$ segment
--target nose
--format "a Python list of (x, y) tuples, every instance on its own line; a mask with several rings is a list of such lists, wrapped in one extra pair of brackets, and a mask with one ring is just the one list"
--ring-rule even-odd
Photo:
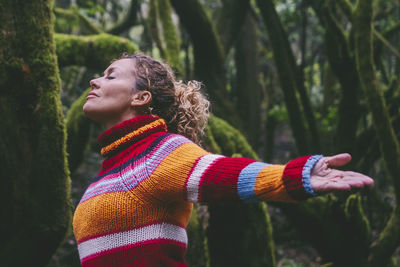
[(98, 79), (92, 79), (90, 82), (90, 87), (93, 89), (91, 90), (97, 89), (99, 88), (99, 84)]

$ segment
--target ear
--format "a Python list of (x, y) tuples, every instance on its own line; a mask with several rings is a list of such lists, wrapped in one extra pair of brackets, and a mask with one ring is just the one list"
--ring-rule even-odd
[(131, 106), (137, 108), (145, 107), (149, 105), (150, 104), (152, 100), (152, 96), (150, 92), (145, 90), (143, 91), (139, 91), (132, 96)]

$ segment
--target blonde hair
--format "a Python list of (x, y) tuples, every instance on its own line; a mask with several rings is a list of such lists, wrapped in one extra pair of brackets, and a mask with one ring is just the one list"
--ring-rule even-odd
[(202, 92), (202, 84), (197, 81), (190, 81), (186, 83), (182, 81), (176, 81), (175, 76), (172, 70), (168, 65), (143, 54), (123, 54), (119, 59), (132, 59), (135, 67), (133, 71), (135, 78), (135, 89), (149, 91), (152, 95), (152, 100), (146, 112), (157, 115), (165, 120), (169, 131), (183, 135), (190, 139), (196, 143), (200, 143), (201, 139), (204, 135), (204, 130), (207, 124), (208, 118), (210, 113), (209, 110), (210, 103)]

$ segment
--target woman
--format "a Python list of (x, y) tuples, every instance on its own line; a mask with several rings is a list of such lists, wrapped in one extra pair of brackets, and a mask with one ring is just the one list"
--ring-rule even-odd
[(100, 172), (87, 189), (75, 212), (73, 224), (82, 266), (185, 266), (184, 254), (187, 244), (186, 228), (192, 208), (192, 202), (229, 201), (294, 201), (303, 200), (323, 192), (334, 190), (347, 190), (373, 184), (373, 179), (358, 173), (341, 171), (328, 168), (328, 166), (341, 166), (350, 161), (350, 155), (342, 154), (331, 157), (307, 156), (295, 159), (284, 165), (271, 165), (244, 158), (231, 158), (208, 153), (193, 142), (198, 142), (207, 121), (209, 103), (200, 92), (200, 83), (193, 81), (186, 84), (176, 81), (170, 68), (158, 61), (143, 55), (123, 55), (120, 59), (112, 63), (106, 70), (103, 76), (90, 82), (92, 90), (88, 95), (83, 110), (89, 118), (102, 124), (107, 130), (97, 138), (102, 147), (101, 153), (105, 158)]

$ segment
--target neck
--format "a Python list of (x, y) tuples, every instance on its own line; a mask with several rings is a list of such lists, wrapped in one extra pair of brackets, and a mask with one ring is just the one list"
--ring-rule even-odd
[(108, 120), (101, 123), (103, 126), (104, 130), (107, 130), (113, 127), (114, 126), (119, 124), (127, 120), (134, 118), (138, 116), (140, 116), (140, 114), (138, 114), (135, 112), (130, 112), (125, 114), (124, 114), (121, 116), (120, 116), (117, 118), (108, 119)]

